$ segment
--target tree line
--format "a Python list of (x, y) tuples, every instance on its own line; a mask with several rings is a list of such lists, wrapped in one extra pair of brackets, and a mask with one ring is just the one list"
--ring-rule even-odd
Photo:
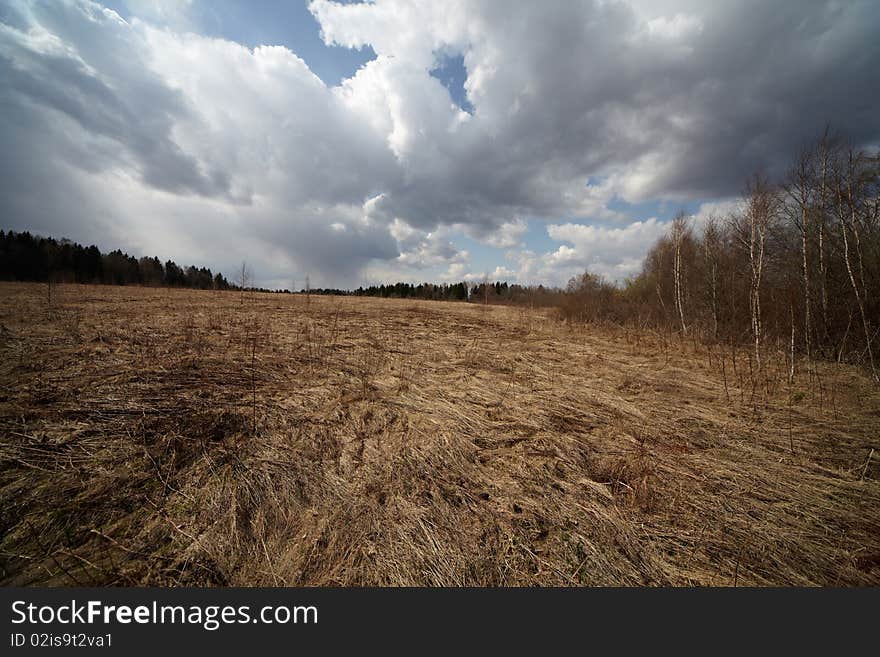
[(366, 286), (361, 286), (356, 289), (322, 288), (302, 288), (300, 294), (335, 295), (389, 298), (459, 301), (468, 299), (469, 289), (465, 283), (443, 284), (421, 283), (417, 285), (405, 282), (392, 283)]
[(333, 288), (302, 288), (299, 293), (305, 294), (359, 296), (387, 298), (407, 298), (446, 301), (470, 301), (476, 303), (507, 304), (528, 304), (546, 306), (555, 305), (561, 291), (554, 288), (546, 288), (542, 285), (531, 287), (523, 286), (502, 281), (485, 281), (474, 284), (463, 282), (435, 284), (426, 282), (417, 284), (402, 282), (365, 286), (353, 290)]
[[(0, 231), (0, 280), (61, 283), (164, 286), (200, 289), (251, 289), (251, 272), (244, 262), (231, 283), (218, 271), (215, 275), (210, 268), (193, 266), (181, 267), (170, 259), (164, 263), (157, 257), (136, 258), (119, 250), (103, 253), (94, 245), (86, 247), (70, 240), (38, 236), (30, 232)], [(488, 285), (491, 301), (511, 300), (511, 291), (518, 287), (499, 282), (478, 284), (471, 287), (467, 283), (441, 284), (425, 283), (417, 284), (399, 282), (392, 284), (362, 286), (354, 290), (331, 288), (303, 288), (302, 294), (367, 296), (391, 298), (415, 298), (433, 300), (467, 300), (472, 297), (484, 299), (484, 285)], [(271, 292), (260, 287), (257, 291)]]
[[(136, 258), (119, 250), (103, 253), (94, 245), (86, 247), (70, 240), (38, 236), (30, 232), (0, 231), (0, 280), (61, 283), (163, 286), (202, 289), (239, 290), (243, 288), (266, 292), (272, 290), (252, 288), (250, 271), (244, 262), (231, 283), (218, 271), (215, 275), (210, 268), (193, 266), (181, 267), (170, 259), (164, 263), (157, 257)], [(393, 284), (362, 286), (354, 290), (331, 288), (303, 288), (301, 294), (370, 296), (374, 297), (464, 301), (470, 298), (481, 299), (488, 298), (493, 302), (513, 299), (517, 286), (509, 286), (506, 282), (484, 283), (471, 286), (464, 282), (445, 284), (397, 282)]]
[(86, 247), (66, 239), (58, 239), (35, 236), (28, 232), (0, 231), (0, 280), (63, 283), (77, 283), (123, 285), (141, 285), (183, 287), (201, 289), (230, 289), (234, 288), (220, 272), (213, 274), (210, 268), (191, 266), (183, 268), (170, 259), (163, 264), (157, 257), (142, 257), (138, 259), (119, 250), (103, 253), (94, 245)]
[(451, 284), (442, 284), (422, 283), (415, 285), (411, 283), (398, 282), (393, 284), (384, 284), (358, 288), (351, 293), (356, 296), (365, 296), (391, 298), (411, 298), (431, 300), (463, 301), (468, 299), (470, 291), (466, 283), (462, 282)]

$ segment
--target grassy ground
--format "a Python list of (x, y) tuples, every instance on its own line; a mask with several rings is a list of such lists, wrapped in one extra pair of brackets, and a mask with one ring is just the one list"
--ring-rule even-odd
[(880, 392), (854, 369), (826, 364), (811, 385), (804, 369), (789, 388), (784, 363), (768, 354), (770, 378), (752, 387), (744, 351), (737, 359), (689, 342), (595, 327), (568, 327), (537, 310), (436, 302), (205, 292), (180, 290), (70, 286), (55, 287), (50, 309), (45, 285), (0, 284), (0, 580), (3, 584), (114, 585), (880, 585)]

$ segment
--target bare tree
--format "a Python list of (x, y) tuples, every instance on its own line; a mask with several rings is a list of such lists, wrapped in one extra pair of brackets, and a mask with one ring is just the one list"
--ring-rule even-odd
[[(801, 239), (801, 269), (804, 299), (804, 347), (808, 364), (812, 353), (812, 302), (809, 254), (810, 217), (814, 201), (813, 197), (816, 189), (815, 183), (814, 159), (815, 151), (810, 148), (803, 148), (799, 154), (784, 186), (785, 193), (793, 203), (794, 213), (792, 221), (799, 231)], [(792, 325), (792, 340), (795, 331)]]
[(245, 290), (249, 288), (252, 284), (252, 273), (246, 262), (247, 261), (242, 261), (240, 269), (236, 272), (236, 284), (240, 287), (241, 293), (241, 302), (243, 305)]
[[(859, 184), (866, 178), (866, 172), (862, 171), (862, 166), (865, 162), (865, 156), (861, 153), (854, 153), (851, 149), (847, 154), (846, 163), (839, 167), (835, 182), (838, 204), (838, 215), (844, 249), (843, 253), (845, 265), (859, 311), (865, 336), (867, 353), (872, 374), (875, 381), (880, 382), (874, 359), (872, 345), (872, 334), (865, 306), (868, 292), (865, 282), (859, 223), (857, 209), (859, 202), (857, 196)], [(849, 233), (853, 235), (854, 249), (850, 246)], [(858, 270), (858, 277), (854, 270), (853, 259)], [(876, 200), (875, 198), (874, 212), (876, 215)]]
[(685, 320), (683, 296), (682, 271), (683, 267), (682, 260), (682, 245), (686, 237), (689, 230), (687, 223), (687, 216), (684, 212), (680, 212), (672, 221), (671, 233), (673, 249), (673, 272), (674, 294), (675, 309), (680, 321), (682, 333), (686, 335), (687, 329)]
[(749, 265), (749, 300), (752, 334), (754, 345), (755, 362), (758, 370), (762, 369), (760, 350), (763, 329), (761, 307), (761, 287), (765, 263), (765, 255), (768, 235), (777, 217), (778, 207), (778, 197), (775, 191), (763, 177), (756, 176), (749, 182), (748, 189), (744, 225), (740, 225), (738, 231), (741, 244), (748, 251)]
[(662, 273), (664, 269), (664, 255), (668, 241), (667, 237), (662, 237), (648, 255), (646, 259), (651, 265), (655, 272), (654, 281), (654, 291), (659, 302), (661, 311), (664, 319), (668, 318), (668, 311), (663, 297), (662, 282)]
[(826, 249), (826, 205), (828, 190), (828, 179), (830, 164), (835, 146), (835, 141), (830, 132), (830, 127), (827, 127), (818, 143), (817, 152), (819, 184), (817, 218), (819, 276), (820, 299), (822, 308), (823, 336), (827, 340), (829, 336), (828, 296), (827, 291), (827, 265), (825, 253)]
[(702, 244), (706, 287), (707, 291), (707, 301), (712, 321), (712, 339), (717, 343), (719, 331), (719, 277), (720, 257), (722, 246), (721, 239), (721, 229), (717, 217), (710, 216), (704, 227)]

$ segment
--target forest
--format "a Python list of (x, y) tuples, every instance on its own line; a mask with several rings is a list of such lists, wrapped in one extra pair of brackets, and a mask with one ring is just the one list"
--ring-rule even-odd
[(85, 247), (70, 240), (36, 236), (28, 232), (0, 231), (0, 280), (60, 283), (163, 286), (202, 289), (229, 289), (233, 287), (221, 273), (213, 274), (209, 268), (192, 266), (182, 268), (170, 259), (163, 263), (156, 257), (142, 257), (138, 259), (118, 249), (104, 254), (94, 245)]
[(589, 273), (571, 280), (560, 304), (566, 319), (590, 322), (605, 321), (638, 327), (671, 331), (713, 344), (749, 345), (758, 366), (764, 349), (787, 354), (792, 370), (798, 357), (864, 364), (877, 382), (878, 332), (880, 328), (880, 160), (877, 153), (855, 150), (828, 131), (796, 155), (785, 178), (775, 182), (757, 174), (748, 181), (738, 209), (727, 216), (712, 216), (699, 224), (682, 212), (672, 221), (668, 233), (650, 248), (640, 274), (619, 287)]
[[(36, 236), (30, 232), (0, 231), (0, 280), (30, 282), (160, 286), (198, 289), (237, 290), (243, 288), (264, 292), (272, 291), (290, 293), (290, 290), (269, 290), (251, 286), (253, 274), (245, 262), (231, 283), (221, 272), (213, 274), (210, 268), (193, 266), (181, 267), (170, 259), (164, 263), (157, 257), (134, 257), (118, 249), (104, 254), (94, 245), (85, 247), (68, 239)], [(523, 298), (525, 288), (505, 282), (481, 283), (471, 286), (464, 282), (447, 284), (397, 282), (393, 284), (362, 286), (354, 290), (335, 288), (302, 288), (299, 293), (308, 294), (342, 296), (346, 295), (391, 298), (412, 298), (432, 300), (463, 301), (472, 297), (495, 302)]]

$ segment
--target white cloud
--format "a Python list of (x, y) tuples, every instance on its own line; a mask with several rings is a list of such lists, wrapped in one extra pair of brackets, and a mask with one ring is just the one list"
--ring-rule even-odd
[(513, 270), (503, 266), (497, 266), (489, 275), (489, 279), (493, 281), (509, 281), (517, 276)]
[(571, 246), (564, 244), (544, 258), (545, 265), (556, 274), (554, 278), (559, 282), (585, 270), (602, 275), (613, 281), (620, 281), (638, 273), (645, 253), (650, 245), (663, 235), (667, 228), (665, 223), (652, 218), (647, 220), (634, 222), (624, 227), (609, 227), (572, 224), (552, 224), (548, 226), (548, 233), (553, 239), (568, 242)]
[(494, 227), (488, 228), (478, 225), (473, 227), (466, 225), (456, 225), (452, 228), (462, 231), (480, 242), (498, 248), (511, 248), (520, 245), (523, 238), (528, 229), (528, 225), (524, 220), (517, 218), (510, 221), (506, 221)]
[(724, 199), (702, 203), (692, 217), (695, 228), (701, 229), (709, 218), (714, 218), (722, 221), (739, 212), (743, 209), (743, 203), (741, 199)]

